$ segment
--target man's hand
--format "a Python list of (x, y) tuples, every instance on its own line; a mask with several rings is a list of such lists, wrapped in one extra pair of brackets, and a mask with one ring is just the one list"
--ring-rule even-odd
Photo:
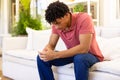
[(55, 51), (51, 50), (50, 48), (46, 48), (46, 50), (41, 51), (43, 52), (38, 52), (41, 59), (41, 60), (45, 61), (49, 61), (55, 59)]

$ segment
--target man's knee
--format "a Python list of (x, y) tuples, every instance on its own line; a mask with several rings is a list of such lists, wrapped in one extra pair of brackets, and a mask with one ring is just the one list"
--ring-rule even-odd
[(78, 54), (74, 56), (74, 61), (80, 61), (85, 59), (88, 55), (88, 53), (83, 53), (85, 54)]
[(36, 58), (37, 58), (37, 61), (40, 59), (38, 54)]
[(82, 64), (88, 67), (91, 67), (95, 62), (96, 61), (92, 59), (94, 59), (93, 56), (89, 53), (85, 53), (83, 54), (79, 54), (75, 56), (74, 57), (74, 64)]
[(41, 60), (39, 55), (37, 55), (36, 59), (37, 57), (37, 62), (40, 62)]
[(87, 53), (83, 53), (85, 54), (79, 54), (75, 56), (74, 57), (74, 64), (84, 64), (88, 66), (89, 66), (89, 59), (88, 61), (89, 54)]

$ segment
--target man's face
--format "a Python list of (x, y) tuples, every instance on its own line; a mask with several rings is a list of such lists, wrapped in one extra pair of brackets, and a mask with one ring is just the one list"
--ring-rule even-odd
[(57, 20), (51, 23), (53, 26), (56, 26), (54, 27), (61, 30), (65, 30), (69, 25), (69, 18), (67, 13), (65, 16), (60, 18), (56, 19)]

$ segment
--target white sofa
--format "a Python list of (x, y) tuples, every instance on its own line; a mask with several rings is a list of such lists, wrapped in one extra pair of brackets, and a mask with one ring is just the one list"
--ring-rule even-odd
[[(7, 77), (11, 78), (15, 80), (39, 80), (38, 71), (37, 73), (36, 57), (38, 53), (37, 51), (42, 49), (48, 40), (51, 30), (39, 31), (32, 30), (28, 28), (27, 29), (28, 37), (7, 37), (3, 39), (3, 50), (2, 57), (3, 63), (2, 65), (3, 75)], [(97, 40), (100, 47), (105, 58), (106, 59), (102, 62), (97, 63), (92, 66), (92, 68), (90, 68), (89, 76), (89, 80), (120, 80), (120, 26), (118, 27), (98, 27), (95, 29), (97, 34)], [(64, 66), (58, 67), (54, 67), (53, 65), (53, 69), (56, 80), (75, 80), (73, 66), (73, 64), (69, 64)], [(63, 43), (61, 39), (58, 44), (56, 49), (58, 50), (62, 50), (65, 49), (65, 45)]]

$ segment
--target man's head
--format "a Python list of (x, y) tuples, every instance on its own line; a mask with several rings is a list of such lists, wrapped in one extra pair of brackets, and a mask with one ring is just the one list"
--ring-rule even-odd
[(47, 7), (47, 9), (45, 14), (45, 18), (47, 22), (51, 24), (56, 26), (57, 28), (62, 29), (68, 26), (70, 23), (69, 24), (70, 18), (70, 12), (68, 6), (66, 5), (62, 2), (57, 1), (52, 3)]

